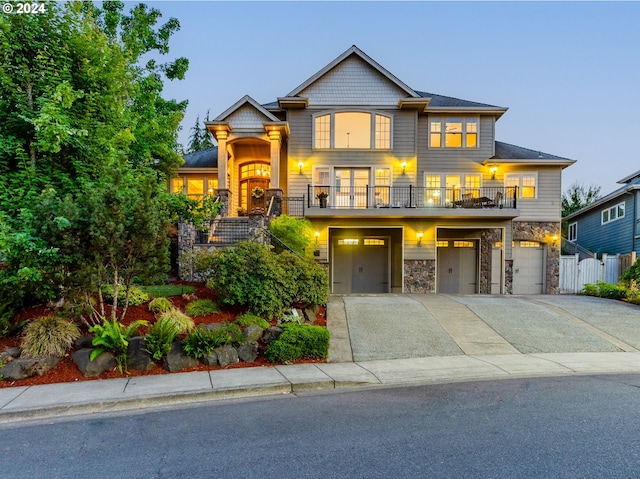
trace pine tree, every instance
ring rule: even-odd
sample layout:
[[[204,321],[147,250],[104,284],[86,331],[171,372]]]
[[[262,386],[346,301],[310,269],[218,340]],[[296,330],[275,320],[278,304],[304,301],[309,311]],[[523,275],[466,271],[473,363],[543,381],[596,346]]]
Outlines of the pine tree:
[[[202,132],[200,126],[199,114],[194,125],[191,129],[191,135],[189,138],[189,142],[187,150],[188,153],[191,153],[202,150],[202,140],[203,142]]]

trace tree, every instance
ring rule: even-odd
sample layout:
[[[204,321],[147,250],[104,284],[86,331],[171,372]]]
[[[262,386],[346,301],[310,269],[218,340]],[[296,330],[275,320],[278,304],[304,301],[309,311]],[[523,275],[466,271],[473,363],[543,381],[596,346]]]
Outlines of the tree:
[[[161,236],[166,233],[166,179],[181,162],[176,135],[187,103],[162,99],[163,80],[183,79],[189,61],[183,58],[161,64],[154,57],[169,52],[169,38],[180,26],[174,18],[160,25],[161,12],[141,4],[123,14],[124,2],[110,1],[98,8],[93,2],[47,3],[45,12],[37,15],[4,15],[0,17],[0,210],[2,214],[0,228],[0,313],[34,301],[57,298],[72,286],[88,292],[102,281],[118,282],[163,266],[167,247]]]
[[[191,130],[191,135],[189,138],[189,143],[187,151],[190,153],[207,149],[215,146],[210,132],[203,126],[202,126],[198,115],[195,123]],[[206,112],[205,122],[209,122],[209,111]]]
[[[601,187],[599,186],[591,185],[587,188],[575,181],[562,195],[562,216],[564,217],[598,200],[602,196],[600,195]]]

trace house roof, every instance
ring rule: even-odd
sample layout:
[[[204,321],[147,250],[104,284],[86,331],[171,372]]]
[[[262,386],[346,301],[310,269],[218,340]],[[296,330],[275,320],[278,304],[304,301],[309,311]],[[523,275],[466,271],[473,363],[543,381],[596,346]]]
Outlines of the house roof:
[[[460,99],[436,94],[419,91],[415,91],[423,98],[431,98],[429,105],[429,109],[434,107],[457,108],[493,108],[504,109],[504,108],[482,103],[465,100]]]
[[[246,104],[250,104],[252,106],[258,111],[264,115],[268,120],[273,121],[278,121],[280,120],[276,117],[263,106],[258,103],[258,102],[248,95],[246,95],[240,99],[229,108],[219,115],[211,122],[205,122],[205,124],[214,124],[218,122],[223,122],[233,113],[239,109]]]
[[[356,55],[401,89],[406,92],[408,97],[418,98],[421,96],[407,85],[362,51],[357,46],[353,45],[343,53],[323,68],[293,90],[286,96],[289,97],[294,97],[300,94],[306,88],[315,82],[342,62],[351,56]]]
[[[498,141],[495,141],[495,155],[490,159],[501,160],[563,160],[573,163],[576,161],[570,159],[542,152],[538,150],[534,150],[506,143]]]
[[[606,203],[634,190],[640,190],[640,171],[628,176],[617,183],[625,183],[623,186],[604,196],[596,201],[569,215],[563,218],[563,220],[568,220],[573,219],[591,210],[599,207]]]
[[[183,155],[184,163],[180,168],[182,170],[192,168],[218,168],[218,146]]]

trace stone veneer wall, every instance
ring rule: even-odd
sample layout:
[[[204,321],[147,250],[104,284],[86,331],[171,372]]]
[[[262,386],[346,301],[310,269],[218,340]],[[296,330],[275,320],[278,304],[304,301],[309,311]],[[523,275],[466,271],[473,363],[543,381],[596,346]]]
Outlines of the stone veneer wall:
[[[404,260],[404,293],[431,293],[435,292],[435,260]]]
[[[513,294],[513,260],[505,260],[505,277],[504,294]]]
[[[560,290],[559,283],[560,247],[560,237],[561,233],[560,222],[519,222],[514,221],[512,227],[514,240],[522,240],[537,241],[545,245],[546,267],[545,266],[546,276],[545,281],[546,287],[545,294],[559,294]],[[556,240],[552,239],[555,235],[558,239]]]
[[[480,275],[479,294],[490,294],[491,290],[492,276],[491,278],[492,268],[492,259],[493,243],[502,241],[502,230],[497,228],[482,230],[480,241]]]

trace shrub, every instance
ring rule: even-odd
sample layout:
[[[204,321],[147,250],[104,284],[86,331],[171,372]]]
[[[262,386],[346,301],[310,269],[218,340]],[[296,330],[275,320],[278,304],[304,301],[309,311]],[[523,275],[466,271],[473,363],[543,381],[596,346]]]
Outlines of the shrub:
[[[135,306],[143,304],[149,301],[149,296],[137,286],[131,286],[129,289],[129,306]],[[112,285],[104,285],[102,288],[103,299],[110,304],[113,300],[114,290]],[[118,289],[118,304],[123,306],[127,291],[124,287]]]
[[[286,324],[282,326],[284,331],[277,340],[272,343],[265,352],[265,355],[270,362],[284,362],[304,358],[312,358],[323,359],[327,357],[329,348],[330,334],[326,328],[319,326],[292,324]]]
[[[241,315],[235,320],[235,323],[242,327],[246,327],[255,325],[265,329],[269,328],[270,324],[265,319],[258,316],[254,314],[249,312]]]
[[[626,288],[619,286],[607,283],[598,280],[595,284],[585,284],[580,294],[599,297],[611,299],[621,300],[625,298],[627,294]]]
[[[175,323],[166,317],[164,318],[159,318],[155,323],[150,326],[148,334],[145,336],[144,340],[147,352],[156,360],[160,360],[164,356],[168,354],[171,350],[172,343],[175,339],[178,333],[178,329]]]
[[[189,332],[194,329],[195,325],[194,321],[191,318],[175,308],[172,308],[167,311],[161,314],[159,319],[163,319],[170,322],[175,325],[177,330],[177,334],[185,334]]]
[[[134,321],[128,326],[124,326],[115,319],[111,321],[104,319],[103,324],[98,324],[91,327],[88,331],[95,334],[92,343],[95,347],[90,356],[90,360],[93,360],[103,352],[112,352],[116,359],[119,371],[122,372],[126,366],[128,339],[138,331],[140,327],[148,325],[148,321],[140,320]]]
[[[183,341],[183,350],[187,355],[197,359],[200,359],[210,354],[216,348],[224,344],[223,335],[218,334],[214,334],[214,332],[200,327],[193,330]]]
[[[27,320],[20,321],[16,324],[13,324],[10,319],[12,315],[8,312],[4,313],[0,313],[0,338],[7,336],[12,336],[18,333],[28,322]]]
[[[149,302],[148,307],[149,311],[153,312],[154,314],[163,313],[167,311],[173,307],[173,303],[165,297],[158,297]]]
[[[44,356],[63,356],[73,343],[80,335],[79,328],[70,320],[54,316],[45,316],[36,319],[25,326],[21,342],[22,354],[27,357]]]
[[[292,312],[286,312],[282,314],[282,315],[278,320],[278,324],[302,324],[303,322],[302,318]]]
[[[620,276],[620,280],[628,287],[640,285],[640,258],[635,263],[624,271]]]
[[[222,305],[235,305],[246,306],[257,314],[267,317],[278,316],[286,304],[290,304],[291,298],[290,294],[291,284],[268,246],[250,242],[241,242],[236,247],[214,252],[211,258],[211,263],[214,273],[207,282],[207,286],[216,291]]]
[[[185,308],[185,313],[190,316],[203,316],[214,313],[218,312],[217,306],[212,300],[208,299],[197,299],[187,304]]]
[[[326,304],[329,292],[329,284],[327,275],[324,269],[312,260],[305,260],[296,255],[286,251],[277,256],[277,261],[291,284],[291,288],[290,292],[293,301],[308,305],[315,305]]]
[[[305,218],[299,218],[283,215],[274,219],[270,223],[269,228],[272,234],[285,245],[301,256],[309,258],[313,258],[313,251],[314,241],[313,228],[311,222]],[[277,252],[282,251],[282,246],[276,242],[275,247]]]

